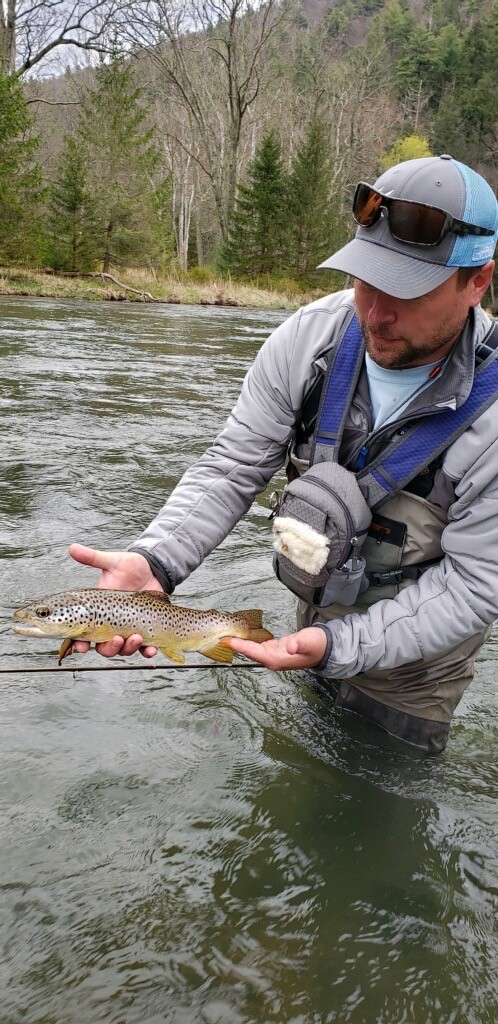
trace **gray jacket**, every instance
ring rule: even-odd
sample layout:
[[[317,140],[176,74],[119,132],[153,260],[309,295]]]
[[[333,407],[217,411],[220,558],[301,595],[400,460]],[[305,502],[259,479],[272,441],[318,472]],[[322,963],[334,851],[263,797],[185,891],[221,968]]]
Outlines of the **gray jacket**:
[[[130,548],[145,555],[158,579],[170,593],[227,535],[284,462],[305,397],[317,375],[324,370],[329,352],[354,308],[353,291],[345,291],[324,298],[297,311],[269,336],[244,381],[241,394],[221,433],[200,460],[186,472],[160,513]],[[363,671],[389,669],[447,651],[478,633],[498,617],[498,405],[497,401],[447,450],[428,499],[448,511],[448,523],[440,539],[445,558],[392,599],[377,600],[364,614],[352,613],[326,624],[332,638],[331,654],[324,673],[331,678],[352,677]],[[478,306],[450,356],[444,372],[403,412],[403,419],[448,407],[459,408],[470,392],[474,370],[474,349],[492,325],[486,314]],[[379,445],[390,433],[380,430]],[[351,417],[359,416],[354,402]]]

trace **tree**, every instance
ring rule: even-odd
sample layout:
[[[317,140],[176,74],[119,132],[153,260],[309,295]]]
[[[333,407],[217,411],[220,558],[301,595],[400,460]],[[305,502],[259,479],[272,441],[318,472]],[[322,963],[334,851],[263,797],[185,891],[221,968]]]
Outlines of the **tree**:
[[[23,93],[15,78],[0,75],[0,222],[2,226],[0,234],[0,257],[7,262],[38,261],[42,251],[42,235],[39,214],[39,206],[42,194],[40,170],[36,162],[37,138],[31,133],[32,121],[28,114]]]
[[[269,0],[188,0],[184,4],[171,0],[136,0],[127,24],[122,26],[122,34],[132,45],[148,52],[158,70],[158,87],[171,108],[170,134],[198,166],[209,182],[216,210],[221,238],[225,239],[235,199],[243,127],[259,95],[263,82],[269,89],[270,48],[274,37],[292,7],[293,1]]]
[[[311,118],[304,139],[294,158],[290,177],[289,191],[290,246],[288,252],[289,268],[299,274],[308,274],[315,271],[317,265],[332,245],[333,227],[332,212],[330,200],[331,170],[332,165],[329,130],[321,117],[316,115]]]
[[[288,190],[288,181],[283,169],[280,143],[275,133],[271,131],[264,136],[248,169],[246,185],[239,185],[236,208],[233,214],[228,238],[222,257],[222,264],[237,275],[253,276],[271,273],[285,262],[288,222],[287,200]]]
[[[0,72],[6,75],[15,74],[22,75],[52,55],[63,46],[110,53],[110,48],[106,38],[109,27],[122,5],[118,0],[71,0],[67,3],[62,3],[58,0],[0,0]]]
[[[66,146],[60,162],[58,178],[52,190],[51,201],[52,253],[52,263],[58,268],[74,271],[83,271],[92,269],[98,256],[98,228],[95,211],[88,189],[88,173],[85,151],[75,138],[67,137]]]
[[[381,168],[384,171],[404,161],[428,157],[433,156],[427,139],[421,136],[413,134],[404,137],[397,140],[386,153],[381,156]]]
[[[109,65],[102,64],[96,71],[96,84],[84,101],[78,131],[79,142],[86,155],[88,170],[88,189],[99,224],[100,255],[104,272],[109,272],[111,266],[154,263],[158,247],[155,195],[159,183],[154,179],[159,157],[158,151],[152,140],[153,132],[145,125],[146,113],[140,103],[142,92],[137,86],[131,64],[119,59]]]

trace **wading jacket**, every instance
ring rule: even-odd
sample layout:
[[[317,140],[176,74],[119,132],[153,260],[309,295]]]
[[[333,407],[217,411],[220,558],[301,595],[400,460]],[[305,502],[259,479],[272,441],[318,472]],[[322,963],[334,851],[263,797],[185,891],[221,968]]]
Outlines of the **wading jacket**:
[[[130,548],[143,554],[166,591],[171,592],[222,541],[285,462],[288,450],[304,470],[309,446],[305,439],[296,445],[304,400],[319,375],[323,375],[329,353],[355,308],[353,291],[344,291],[319,300],[297,311],[269,336],[244,380],[241,394],[221,433],[200,460],[187,471],[158,515]],[[441,519],[440,560],[403,588],[390,587],[388,596],[368,590],[370,606],[327,623],[333,643],[327,665],[319,668],[330,678],[348,678],[369,670],[381,671],[433,657],[482,632],[498,615],[498,402],[494,403],[449,447],[430,473],[422,501]],[[489,318],[480,307],[470,312],[468,321],[442,372],[404,411],[398,420],[375,431],[368,446],[373,459],[403,423],[463,404],[471,389],[474,372],[474,351],[492,326]],[[351,460],[371,429],[371,409],[364,374],[351,404],[340,452],[340,462],[351,469]],[[420,552],[419,561],[434,559],[434,551]]]

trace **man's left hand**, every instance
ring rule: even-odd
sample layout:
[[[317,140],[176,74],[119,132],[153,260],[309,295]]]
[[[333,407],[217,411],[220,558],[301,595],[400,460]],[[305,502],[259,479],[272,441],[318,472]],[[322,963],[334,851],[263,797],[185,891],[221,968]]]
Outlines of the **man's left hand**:
[[[325,630],[314,627],[309,627],[285,637],[265,641],[261,644],[235,637],[231,637],[231,646],[233,650],[275,671],[311,668],[319,664],[325,653],[327,642]]]

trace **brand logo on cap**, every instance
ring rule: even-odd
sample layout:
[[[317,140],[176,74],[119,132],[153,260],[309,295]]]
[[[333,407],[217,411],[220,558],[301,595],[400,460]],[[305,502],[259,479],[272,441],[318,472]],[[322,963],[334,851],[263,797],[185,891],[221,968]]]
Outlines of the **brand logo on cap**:
[[[493,256],[494,249],[494,245],[490,244],[484,245],[480,244],[474,246],[472,257],[472,262],[481,262],[485,261],[489,259]]]

